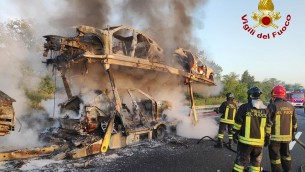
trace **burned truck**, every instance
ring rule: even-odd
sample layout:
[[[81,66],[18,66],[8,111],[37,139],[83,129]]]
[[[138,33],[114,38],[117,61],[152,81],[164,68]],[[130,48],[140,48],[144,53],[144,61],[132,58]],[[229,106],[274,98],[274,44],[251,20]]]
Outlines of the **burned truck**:
[[[189,50],[187,50],[183,48],[177,48],[175,51],[174,55],[176,58],[178,63],[183,67],[184,71],[187,71],[194,74],[200,75],[211,80],[212,81],[214,81],[214,74],[212,69],[206,65],[203,61],[199,59],[198,55],[197,55]]]
[[[17,102],[12,98],[8,96],[8,95],[1,91],[0,92],[0,136],[2,136],[6,135],[10,133],[10,131],[14,131],[15,121],[15,113],[13,107],[13,102]]]
[[[108,27],[104,29],[98,29],[93,27],[81,25],[76,27],[77,36],[73,37],[65,37],[53,35],[45,35],[46,41],[44,45],[45,50],[43,54],[46,58],[52,50],[51,56],[45,63],[54,65],[58,69],[63,72],[63,77],[65,77],[65,70],[76,64],[82,63],[85,64],[97,62],[108,65],[116,65],[142,69],[159,71],[182,76],[189,79],[200,82],[207,85],[215,85],[214,81],[208,78],[213,71],[209,67],[207,72],[202,69],[208,67],[195,55],[191,51],[180,48],[175,51],[173,56],[167,57],[164,54],[163,50],[155,41],[145,34],[128,26],[122,26]],[[191,66],[187,68],[186,65]],[[63,78],[64,81],[67,78]]]
[[[115,149],[138,143],[140,142],[140,138],[146,137],[148,140],[157,139],[161,139],[165,136],[167,129],[175,129],[178,122],[177,120],[169,120],[165,112],[167,110],[172,108],[171,102],[163,100],[164,101],[157,101],[149,95],[138,89],[118,89],[119,95],[125,98],[122,100],[120,111],[116,111],[112,102],[106,94],[102,93],[91,101],[84,105],[80,119],[72,119],[73,123],[67,119],[62,119],[61,123],[64,129],[73,130],[79,129],[79,133],[93,134],[95,132],[99,132],[103,138],[93,143],[84,146],[84,147],[76,149],[66,155],[71,158],[78,158],[107,151],[109,145],[109,149]]]
[[[113,149],[136,143],[138,143],[141,135],[147,135],[149,140],[153,138],[159,139],[164,137],[166,129],[176,125],[177,121],[174,120],[170,121],[164,113],[165,110],[171,108],[171,103],[167,101],[158,101],[142,91],[136,88],[118,88],[115,81],[114,71],[118,66],[133,69],[146,70],[165,73],[183,78],[186,85],[188,85],[191,97],[191,105],[195,123],[197,120],[191,82],[197,82],[211,86],[215,85],[214,80],[209,76],[213,73],[197,57],[188,55],[189,51],[183,50],[181,54],[178,49],[175,56],[167,57],[165,56],[161,47],[147,35],[128,26],[124,26],[108,27],[104,29],[99,29],[88,26],[76,26],[77,35],[73,37],[67,37],[52,35],[45,35],[46,41],[44,45],[45,50],[43,54],[45,57],[49,57],[44,63],[51,65],[59,71],[60,73],[68,100],[60,104],[61,112],[73,111],[80,114],[80,119],[72,119],[68,116],[60,119],[62,128],[76,131],[81,134],[88,134],[101,131],[102,138],[94,143],[89,143],[69,153],[69,157],[78,158],[102,152],[106,152],[109,147]],[[109,84],[111,88],[106,92],[102,92],[91,102],[84,102],[79,95],[73,95],[70,86],[68,72],[72,71],[77,73],[79,68],[85,69],[86,74],[89,64],[100,64],[104,71],[108,80],[103,85]],[[187,58],[187,63],[197,63],[195,65],[188,64],[189,68],[183,66],[176,66],[172,61],[176,61],[181,58],[183,63]],[[138,99],[134,93],[144,96]],[[130,100],[126,101],[127,96]]]
[[[122,107],[120,112],[120,118],[116,118],[115,121],[113,131],[114,133],[121,132],[125,134],[130,135],[130,130],[136,130],[140,126],[142,134],[146,129],[150,136],[150,140],[152,136],[158,139],[162,139],[165,133],[166,126],[169,126],[176,123],[170,123],[166,121],[167,117],[163,112],[168,109],[172,109],[172,103],[168,101],[157,101],[149,95],[138,89],[119,89],[119,93],[124,96],[124,100],[122,103]],[[106,133],[106,131],[110,115],[107,115],[111,112],[112,108],[111,102],[108,96],[102,93],[89,103],[85,104],[82,111],[82,116],[83,118],[81,122],[84,126],[80,127],[83,131],[90,132],[94,131],[100,127],[103,133]]]

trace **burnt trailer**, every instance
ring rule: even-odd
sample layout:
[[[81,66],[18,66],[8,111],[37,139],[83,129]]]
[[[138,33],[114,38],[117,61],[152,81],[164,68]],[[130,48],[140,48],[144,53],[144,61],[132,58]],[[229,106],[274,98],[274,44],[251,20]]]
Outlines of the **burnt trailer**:
[[[8,95],[1,91],[0,92],[0,136],[2,136],[6,135],[10,133],[10,131],[14,131],[15,121],[15,113],[13,107],[13,102],[17,102],[12,98],[8,96]]]
[[[209,67],[209,70],[203,72],[201,68],[207,68],[207,66],[195,55],[188,50],[180,48],[175,51],[171,57],[166,57],[163,52],[163,50],[155,41],[145,34],[128,26],[122,26],[110,27],[103,29],[98,29],[93,27],[81,25],[76,27],[77,36],[73,37],[65,37],[53,35],[45,35],[46,43],[44,44],[45,50],[43,54],[47,58],[51,50],[55,56],[52,56],[44,62],[52,65],[61,71],[64,78],[65,74],[65,71],[74,64],[81,63],[89,63],[98,62],[106,65],[106,68],[111,65],[116,65],[142,69],[151,70],[170,73],[170,74],[182,76],[190,80],[213,86],[216,83],[208,76],[213,72]],[[185,64],[193,67],[190,68],[184,68]],[[72,96],[68,90],[68,97]],[[174,63],[178,60],[178,64]],[[184,61],[179,64],[179,61]],[[65,83],[66,78],[63,79]],[[199,65],[193,65],[194,63]]]
[[[166,57],[161,47],[147,35],[139,31],[127,26],[122,26],[108,27],[104,29],[98,29],[93,27],[80,25],[76,27],[77,35],[73,37],[67,37],[52,35],[45,35],[46,41],[44,45],[45,50],[42,56],[49,57],[44,63],[51,65],[60,72],[67,97],[67,101],[60,103],[61,112],[69,111],[73,111],[80,114],[80,118],[76,119],[64,118],[60,118],[61,128],[65,131],[73,131],[86,138],[79,141],[75,140],[56,144],[61,146],[57,147],[53,145],[43,148],[21,150],[17,151],[0,153],[0,161],[28,158],[42,155],[44,152],[49,153],[55,151],[59,148],[65,148],[67,143],[75,148],[71,151],[61,150],[58,152],[65,152],[56,155],[55,159],[72,158],[79,158],[108,151],[108,148],[115,149],[140,142],[141,135],[146,135],[149,140],[154,139],[163,139],[167,128],[176,126],[179,121],[173,120],[169,120],[163,112],[172,106],[171,102],[165,100],[161,101],[157,101],[151,96],[136,88],[126,88],[128,89],[117,88],[113,71],[117,69],[116,66],[120,66],[128,68],[148,70],[156,72],[162,72],[177,76],[184,78],[184,83],[188,86],[191,99],[191,110],[189,115],[194,118],[194,125],[197,121],[197,118],[193,96],[192,87],[192,82],[198,82],[205,85],[214,86],[213,71],[200,60],[197,55],[188,50],[181,48],[177,49],[171,57]],[[108,84],[109,82],[112,90],[107,93],[101,91],[95,99],[90,102],[85,102],[77,95],[73,95],[68,81],[70,76],[66,76],[68,72],[80,66],[85,66],[100,63],[108,78]],[[6,130],[13,130],[13,125],[8,126],[8,122],[5,122]],[[7,105],[11,105],[15,101],[11,98]],[[130,100],[122,99],[125,95],[129,96]],[[13,124],[14,118],[6,119]],[[109,92],[112,92],[112,98],[108,97]],[[96,139],[93,133],[99,133]],[[143,96],[138,99],[137,94]],[[84,105],[81,110],[80,104]]]
[[[202,62],[195,54],[188,50],[182,48],[178,49],[170,56],[165,56],[162,48],[153,40],[145,34],[128,26],[122,26],[108,27],[104,29],[98,29],[93,27],[81,25],[76,27],[77,36],[71,37],[67,37],[52,35],[45,35],[46,41],[44,45],[45,50],[43,56],[48,57],[44,63],[54,66],[60,73],[68,100],[60,104],[61,112],[68,110],[80,113],[80,119],[60,118],[62,128],[69,130],[73,130],[82,135],[93,136],[89,134],[98,131],[100,135],[99,139],[89,142],[88,139],[77,145],[83,145],[71,151],[58,156],[62,158],[68,157],[73,158],[79,158],[107,151],[108,148],[113,149],[119,148],[139,142],[140,136],[146,135],[150,141],[153,138],[159,139],[163,138],[167,128],[176,126],[179,121],[173,120],[169,120],[163,112],[172,106],[170,102],[165,100],[161,101],[157,101],[151,96],[142,91],[137,88],[117,88],[113,71],[119,67],[165,73],[183,78],[183,82],[189,88],[189,92],[191,99],[191,110],[189,114],[193,119],[195,125],[197,120],[193,95],[192,83],[195,82],[210,86],[214,86],[213,71]],[[80,66],[86,67],[90,64],[100,64],[108,79],[105,84],[109,84],[111,89],[108,93],[102,92],[91,102],[85,102],[77,95],[73,95],[71,89],[73,85],[69,84],[67,72],[71,71]],[[122,99],[123,94],[130,97],[130,100]],[[142,95],[142,98],[138,99],[136,94]],[[80,104],[85,105],[81,110]],[[112,96],[108,97],[110,91]],[[119,90],[126,90],[124,93]]]
[[[63,83],[68,99],[67,101],[61,104],[61,108],[71,110],[77,112],[80,110],[79,105],[81,101],[77,95],[72,95],[71,89],[66,76],[66,72],[71,69],[77,64],[81,64],[84,66],[91,63],[101,63],[108,77],[111,88],[113,99],[105,102],[111,104],[111,108],[106,111],[100,106],[85,105],[82,116],[84,120],[77,124],[82,124],[86,126],[73,126],[73,122],[68,119],[62,119],[62,124],[68,128],[84,129],[87,133],[100,127],[104,130],[104,135],[103,139],[76,151],[71,157],[81,157],[100,152],[106,152],[109,146],[112,148],[117,148],[137,142],[140,134],[148,134],[150,140],[154,134],[157,138],[162,136],[166,126],[171,124],[159,115],[158,111],[159,107],[155,100],[146,94],[148,98],[146,106],[151,108],[149,113],[140,111],[140,102],[132,101],[132,108],[127,108],[120,96],[121,96],[115,83],[115,77],[112,72],[114,66],[121,66],[131,68],[163,72],[184,78],[184,82],[189,88],[191,100],[191,110],[190,114],[196,124],[197,118],[193,97],[192,86],[192,82],[197,82],[211,86],[215,85],[212,75],[213,71],[204,64],[198,57],[189,51],[181,48],[176,50],[174,54],[170,57],[165,56],[162,49],[155,41],[145,34],[135,29],[128,26],[122,26],[108,27],[104,29],[99,29],[88,26],[81,25],[76,27],[77,36],[71,37],[67,37],[52,35],[45,35],[46,41],[44,45],[45,50],[43,55],[49,58],[44,62],[48,65],[51,65],[60,71]],[[138,116],[139,120],[135,120],[134,116]],[[129,95],[133,97],[129,88]],[[144,95],[143,91],[136,89]],[[133,118],[128,120],[128,115]],[[151,116],[145,119],[144,116]],[[138,121],[139,125],[135,125]],[[105,97],[101,94],[100,96]]]
[[[55,66],[60,71],[64,86],[69,100],[63,104],[71,105],[73,101],[79,101],[72,93],[66,77],[66,71],[72,68],[76,64],[82,64],[82,66],[86,66],[91,63],[101,63],[108,75],[112,87],[112,91],[116,99],[115,102],[117,110],[121,107],[115,86],[114,77],[111,71],[113,66],[120,66],[162,72],[178,76],[185,78],[185,84],[189,86],[192,99],[192,95],[191,82],[198,82],[205,85],[214,86],[213,71],[208,67],[193,53],[188,50],[180,48],[175,51],[172,56],[168,57],[164,55],[163,50],[154,40],[145,34],[135,29],[128,26],[122,26],[108,27],[104,29],[99,29],[88,26],[81,25],[75,27],[76,29],[77,35],[73,37],[65,37],[53,35],[45,35],[46,41],[44,45],[45,50],[43,54],[46,57],[51,54],[45,62],[46,64]],[[80,110],[76,108],[75,111]],[[192,107],[194,106],[192,102]]]

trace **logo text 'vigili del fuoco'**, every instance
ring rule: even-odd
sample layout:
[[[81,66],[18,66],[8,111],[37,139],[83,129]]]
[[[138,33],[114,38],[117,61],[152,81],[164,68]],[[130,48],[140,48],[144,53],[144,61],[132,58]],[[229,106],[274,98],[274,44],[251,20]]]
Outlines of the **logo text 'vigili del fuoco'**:
[[[282,35],[287,29],[290,23],[291,17],[292,16],[288,14],[286,17],[286,20],[284,24],[280,29],[276,22],[276,21],[280,19],[281,18],[280,13],[281,12],[274,12],[274,5],[272,1],[273,0],[260,0],[259,4],[258,5],[258,10],[261,12],[253,12],[253,16],[252,14],[251,18],[258,23],[252,27],[248,24],[247,14],[246,14],[241,18],[243,22],[243,28],[244,30],[249,32],[249,34],[254,35],[258,38],[263,39],[268,39],[275,38],[278,36]],[[271,33],[257,33],[256,35],[256,31],[255,29],[261,27],[266,28],[271,27],[277,30]]]

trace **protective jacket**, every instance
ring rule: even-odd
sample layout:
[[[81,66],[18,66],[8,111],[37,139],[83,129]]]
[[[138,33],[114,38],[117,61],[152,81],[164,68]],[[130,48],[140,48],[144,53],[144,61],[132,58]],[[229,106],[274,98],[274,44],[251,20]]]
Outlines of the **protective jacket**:
[[[273,103],[269,105],[269,109],[271,113],[271,120],[273,124],[271,132],[271,141],[286,142],[290,142],[292,138],[292,134],[297,130],[297,119],[295,111],[295,108],[289,103],[282,99],[275,99]]]
[[[219,112],[223,114],[222,115],[220,119],[220,123],[221,122],[228,124],[234,124],[234,119],[236,114],[237,108],[236,104],[231,100],[230,100],[223,102],[219,108]]]
[[[239,132],[238,141],[244,144],[250,145],[253,146],[263,146],[266,134],[270,135],[271,130],[271,126],[272,124],[270,120],[270,116],[267,108],[263,109],[258,109],[252,106],[252,103],[247,103],[242,105],[241,105],[237,112],[233,129],[234,132]]]

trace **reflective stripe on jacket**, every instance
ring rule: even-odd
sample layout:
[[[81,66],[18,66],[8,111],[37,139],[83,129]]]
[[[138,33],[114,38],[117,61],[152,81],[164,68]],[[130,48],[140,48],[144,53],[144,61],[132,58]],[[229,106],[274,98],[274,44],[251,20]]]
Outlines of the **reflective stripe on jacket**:
[[[223,114],[222,115],[220,119],[220,123],[221,122],[229,124],[234,124],[234,119],[236,114],[237,108],[236,104],[232,101],[228,100],[230,101],[227,101],[223,102],[219,108],[219,112]]]
[[[291,104],[287,102],[282,99],[275,99],[275,101],[271,104],[268,107],[271,113],[271,120],[273,124],[272,128],[271,129],[271,141],[287,142],[291,142],[292,136],[293,131],[296,131],[297,125],[297,119],[295,111],[295,109]]]
[[[233,129],[236,131],[239,131],[239,142],[249,145],[258,146],[263,146],[266,134],[270,134],[270,130],[271,124],[270,117],[268,111],[268,109],[257,109],[253,107],[251,103],[248,103],[241,105],[237,112]]]

